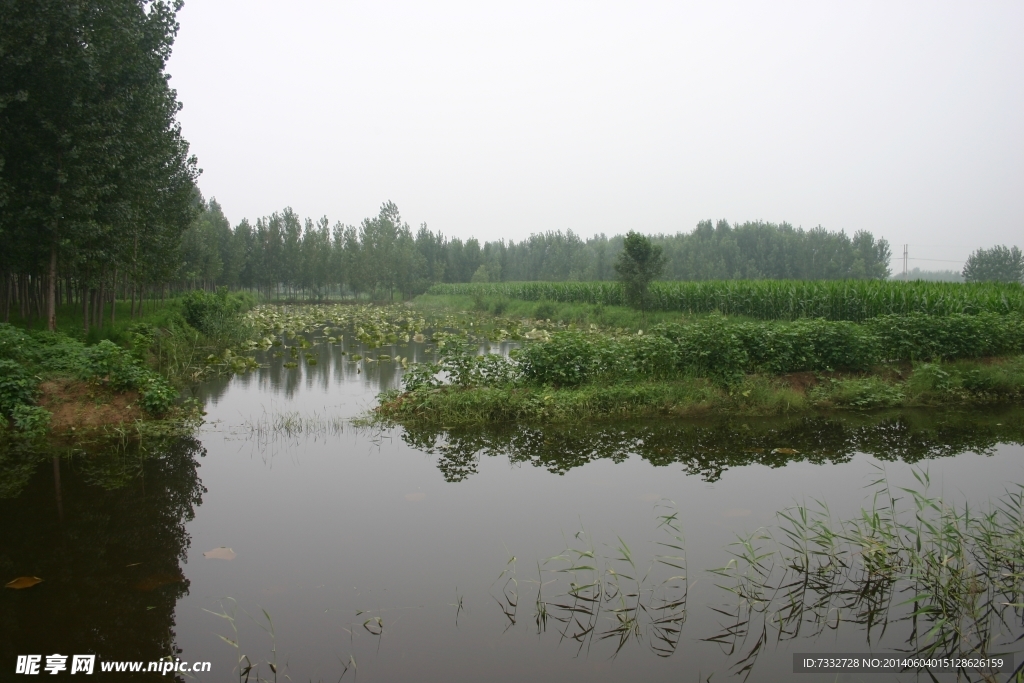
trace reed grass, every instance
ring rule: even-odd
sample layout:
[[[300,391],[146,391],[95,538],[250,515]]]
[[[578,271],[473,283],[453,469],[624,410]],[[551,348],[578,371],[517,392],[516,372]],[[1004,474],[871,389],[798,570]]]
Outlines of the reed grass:
[[[892,487],[882,467],[871,487],[871,505],[853,519],[836,520],[825,501],[799,504],[778,513],[778,525],[739,537],[732,547],[732,559],[724,566],[711,571],[732,600],[716,610],[723,618],[720,631],[708,638],[736,657],[732,673],[749,676],[761,652],[799,638],[814,638],[851,625],[863,630],[869,645],[884,637],[900,639],[902,653],[926,657],[984,657],[1017,651],[1024,632],[1024,485],[1011,485],[987,508],[957,507],[931,493],[928,471],[915,469],[916,487]],[[961,670],[957,674],[967,680],[996,680],[990,672]]]
[[[575,644],[577,655],[607,641],[615,646],[610,655],[615,658],[629,643],[643,644],[656,656],[669,657],[678,649],[685,620],[688,588],[684,541],[677,509],[673,502],[665,500],[656,506],[659,536],[653,556],[645,561],[638,559],[627,543],[619,536],[615,545],[599,549],[584,528],[574,534],[560,553],[536,562],[537,580],[519,580],[516,575],[516,558],[512,556],[493,585],[500,586],[500,595],[492,595],[509,623],[506,630],[517,624],[520,583],[536,584],[532,620],[539,637],[551,628],[562,642]]]

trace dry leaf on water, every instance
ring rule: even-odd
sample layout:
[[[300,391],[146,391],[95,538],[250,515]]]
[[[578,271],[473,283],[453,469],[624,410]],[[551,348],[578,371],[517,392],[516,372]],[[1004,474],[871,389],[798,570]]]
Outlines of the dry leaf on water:
[[[36,585],[44,581],[40,578],[36,577],[22,576],[14,579],[6,584],[6,588],[17,589],[25,589]]]
[[[225,547],[219,547],[203,553],[204,557],[212,559],[230,560],[235,559],[236,553],[231,548]]]

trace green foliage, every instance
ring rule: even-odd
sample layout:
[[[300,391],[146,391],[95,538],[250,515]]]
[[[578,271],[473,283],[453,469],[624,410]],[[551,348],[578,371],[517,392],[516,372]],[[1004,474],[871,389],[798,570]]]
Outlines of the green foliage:
[[[932,316],[918,313],[904,316],[891,315],[875,317],[864,324],[865,331],[873,337],[879,361],[969,358],[1015,354],[1024,350],[1024,318],[1020,315],[999,315],[993,314]]]
[[[775,374],[813,370],[868,370],[876,361],[875,345],[862,326],[843,321],[834,322],[821,319],[801,319],[789,324],[765,323],[740,323],[734,326],[748,357],[750,369]]]
[[[1018,247],[996,246],[990,249],[979,249],[970,255],[963,269],[963,277],[968,282],[987,282],[1020,283],[1024,282],[1024,255]]]
[[[38,439],[44,437],[47,433],[51,416],[49,411],[37,406],[23,404],[15,406],[11,413],[11,419],[16,430],[24,437],[30,439]]]
[[[114,269],[138,285],[165,280],[176,265],[172,255],[179,237],[195,215],[195,180],[200,172],[175,119],[181,105],[164,69],[177,31],[177,2],[138,2],[134,0],[44,0],[28,3],[0,3],[0,113],[0,158],[4,167],[0,180],[0,230],[7,248],[0,260],[0,274],[31,278],[35,295],[52,301],[40,284],[48,275],[51,297],[59,277],[73,276],[76,289],[97,291],[112,281]]]
[[[868,409],[898,406],[904,401],[904,394],[901,388],[893,385],[878,377],[867,377],[837,380],[831,380],[811,390],[811,398],[816,402],[858,409]]]
[[[0,414],[10,416],[18,429],[45,429],[41,409],[33,405],[41,377],[58,376],[99,383],[115,391],[138,391],[144,408],[149,414],[158,415],[166,413],[177,399],[178,393],[166,380],[145,366],[136,353],[118,346],[109,340],[103,340],[96,345],[88,346],[79,341],[60,334],[41,332],[27,334],[6,324],[0,324]],[[146,338],[144,333],[139,331],[140,340]]]
[[[212,337],[221,336],[231,328],[241,325],[239,315],[255,305],[251,295],[247,293],[229,294],[226,287],[221,287],[216,294],[201,290],[192,290],[182,297],[181,303],[185,320],[190,325],[204,334]]]
[[[445,386],[508,389],[535,387],[568,388],[690,378],[708,378],[714,386],[735,390],[749,376],[807,372],[865,372],[889,362],[919,361],[908,391],[917,398],[949,387],[928,378],[928,373],[958,373],[955,386],[966,388],[965,401],[984,395],[1012,396],[1024,386],[1024,375],[998,364],[990,371],[976,367],[965,375],[951,366],[920,364],[925,361],[1024,353],[1024,324],[1020,316],[975,315],[880,317],[861,325],[845,321],[810,320],[733,322],[721,316],[709,316],[684,324],[663,324],[637,334],[611,334],[598,331],[558,330],[513,351],[508,358],[492,354],[479,355],[476,346],[445,344],[439,363],[411,367],[404,379],[407,391],[441,391]],[[896,405],[903,401],[903,391],[876,377],[837,380],[817,389],[814,400],[843,407],[863,408]],[[780,395],[776,388],[751,386],[741,391],[764,393],[757,401],[762,405],[800,402]]]
[[[989,312],[999,314],[1024,313],[1024,288],[1016,284],[987,283],[965,284],[940,282],[851,281],[732,281],[677,282],[652,282],[649,292],[650,310],[671,311],[694,315],[716,312],[731,316],[744,316],[767,320],[795,320],[801,318],[819,318],[860,322],[876,316],[920,313],[936,316]],[[611,306],[624,305],[627,301],[621,284],[609,282],[503,282],[499,283],[435,285],[427,292],[434,295],[498,296],[514,300],[559,302]]]
[[[645,311],[647,307],[648,291],[650,283],[660,276],[664,270],[665,260],[661,247],[653,245],[649,238],[634,231],[629,231],[623,241],[623,248],[615,265],[615,270],[622,285],[626,301],[631,305]]]
[[[21,406],[30,404],[34,401],[38,379],[29,375],[22,365],[12,360],[0,358],[0,416],[10,416],[15,409]]]

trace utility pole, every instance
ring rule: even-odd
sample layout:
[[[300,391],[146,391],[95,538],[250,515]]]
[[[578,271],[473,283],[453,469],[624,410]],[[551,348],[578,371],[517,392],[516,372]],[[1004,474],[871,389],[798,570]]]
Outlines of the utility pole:
[[[908,244],[905,243],[903,253],[903,278],[905,282],[908,277]]]

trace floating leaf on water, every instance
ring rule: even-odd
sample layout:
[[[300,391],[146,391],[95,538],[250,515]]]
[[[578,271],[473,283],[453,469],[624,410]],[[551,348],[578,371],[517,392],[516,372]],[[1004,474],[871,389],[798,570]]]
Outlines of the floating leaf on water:
[[[350,360],[353,361],[358,361],[362,359],[362,355],[357,353],[358,354],[353,354],[350,356]]]
[[[799,451],[791,448],[776,448],[772,450],[772,454],[793,455],[799,454]]]
[[[391,356],[386,354],[379,354],[377,358],[378,361],[389,361],[391,360]]]
[[[225,547],[219,547],[203,553],[204,557],[211,559],[232,560],[236,558],[236,553],[231,548]]]
[[[284,367],[289,369],[293,369],[297,368],[298,364],[294,361],[284,362]]]
[[[311,366],[313,366],[317,365],[318,360],[314,357],[307,357],[307,364]]]
[[[22,576],[14,579],[6,584],[4,585],[8,588],[20,590],[32,587],[42,582],[44,579],[32,576]]]
[[[412,339],[416,342],[419,343],[423,343],[425,340],[425,336],[422,334],[415,334]]]
[[[405,494],[404,498],[408,501],[413,502],[417,502],[421,501],[425,499],[425,493],[419,492],[414,493]]]

